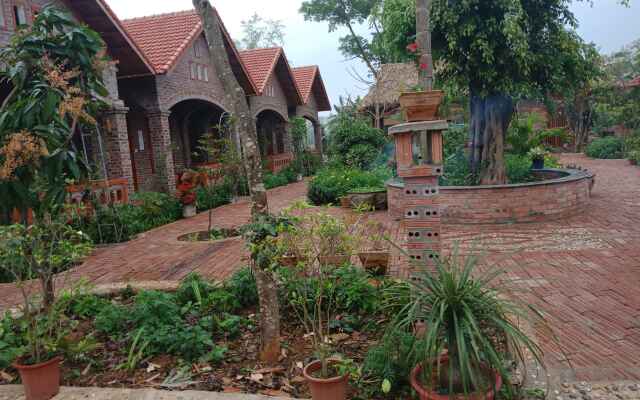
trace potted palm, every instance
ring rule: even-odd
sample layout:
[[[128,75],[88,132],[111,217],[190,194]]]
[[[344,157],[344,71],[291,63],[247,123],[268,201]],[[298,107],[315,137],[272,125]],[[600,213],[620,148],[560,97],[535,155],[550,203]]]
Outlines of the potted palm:
[[[419,361],[410,375],[411,385],[421,399],[439,400],[468,398],[491,400],[504,384],[506,389],[510,390],[508,366],[513,360],[523,362],[526,348],[539,363],[543,365],[541,348],[521,330],[516,321],[536,318],[536,323],[544,323],[540,314],[524,312],[524,308],[507,299],[501,289],[505,283],[497,280],[501,274],[492,269],[476,270],[477,258],[471,256],[465,259],[459,256],[456,245],[451,256],[437,260],[435,272],[419,272],[411,282],[413,298],[400,312],[394,327],[409,330],[423,321],[427,328],[419,339]]]
[[[548,153],[545,148],[541,146],[538,146],[531,149],[528,153],[529,156],[532,160],[532,169],[543,169],[545,164],[545,158]]]
[[[0,268],[11,277],[22,293],[23,303],[19,324],[24,341],[24,345],[12,366],[20,373],[27,400],[47,400],[59,393],[61,352],[69,332],[62,310],[54,302],[54,276],[72,266],[80,259],[88,255],[92,247],[87,237],[80,232],[75,231],[64,222],[47,221],[26,227],[22,225],[0,227]],[[29,291],[35,286],[30,284],[31,279],[38,279],[41,293],[33,294]]]

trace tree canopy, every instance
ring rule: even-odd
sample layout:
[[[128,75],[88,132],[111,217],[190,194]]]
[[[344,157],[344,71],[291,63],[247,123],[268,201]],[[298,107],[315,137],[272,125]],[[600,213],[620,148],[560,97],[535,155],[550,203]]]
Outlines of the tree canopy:
[[[12,88],[0,111],[0,207],[5,214],[16,207],[33,209],[37,212],[50,212],[52,207],[64,201],[67,180],[78,180],[85,176],[86,167],[74,148],[72,140],[74,134],[83,126],[92,126],[96,124],[95,116],[103,103],[99,97],[108,95],[102,81],[102,72],[107,62],[104,51],[105,45],[99,35],[85,26],[77,24],[71,16],[52,7],[46,7],[39,13],[31,27],[23,29],[15,34],[9,45],[0,50],[0,63],[6,66],[0,73],[0,80]]]
[[[251,49],[267,47],[278,47],[283,45],[285,36],[284,29],[285,27],[281,20],[264,19],[255,12],[250,19],[241,21],[243,32],[243,37],[238,46],[244,49]]]

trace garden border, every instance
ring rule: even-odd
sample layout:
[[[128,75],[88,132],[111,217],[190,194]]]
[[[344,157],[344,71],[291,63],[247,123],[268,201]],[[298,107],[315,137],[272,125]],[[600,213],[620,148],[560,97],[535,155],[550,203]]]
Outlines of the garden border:
[[[478,186],[440,187],[442,207],[442,224],[500,224],[542,222],[551,221],[582,213],[588,206],[591,196],[591,191],[595,182],[595,174],[587,170],[567,169],[541,169],[533,173],[550,178],[542,181],[517,184]],[[387,182],[389,209],[389,214],[396,219],[402,219],[406,208],[412,206],[411,200],[402,200],[402,190],[404,183],[395,179]]]

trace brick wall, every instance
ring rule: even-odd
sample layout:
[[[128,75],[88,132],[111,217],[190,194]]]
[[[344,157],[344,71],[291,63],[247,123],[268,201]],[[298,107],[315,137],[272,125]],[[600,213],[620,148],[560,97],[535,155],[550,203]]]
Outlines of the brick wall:
[[[539,183],[486,188],[474,187],[464,188],[440,187],[442,207],[442,222],[448,224],[496,224],[538,222],[560,219],[583,212],[589,206],[591,187],[594,179],[591,174],[580,172],[571,177],[545,183]],[[404,214],[406,205],[402,201],[402,187],[388,186],[389,214],[399,220]]]
[[[210,64],[210,57],[203,35],[195,41],[193,45],[187,48],[174,68],[166,74],[156,76],[156,81],[158,97],[157,101],[160,109],[168,110],[177,103],[183,100],[194,99],[199,99],[211,102],[226,110],[231,108],[224,96],[223,86],[218,77],[218,73],[214,70],[214,66]],[[191,65],[198,65],[207,68],[207,72],[208,82],[203,79],[191,79]],[[199,48],[197,57],[195,47]]]
[[[250,97],[250,104],[252,113],[255,117],[262,111],[266,109],[277,111],[287,121],[289,116],[288,110],[289,108],[285,92],[281,83],[274,73],[267,82],[263,95]],[[266,88],[271,87],[273,87],[273,95],[268,94]]]

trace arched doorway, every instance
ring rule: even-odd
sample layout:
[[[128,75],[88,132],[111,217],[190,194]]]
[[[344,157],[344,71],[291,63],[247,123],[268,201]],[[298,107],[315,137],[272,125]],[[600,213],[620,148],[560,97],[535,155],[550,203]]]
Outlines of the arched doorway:
[[[263,158],[284,154],[286,150],[285,146],[286,124],[286,120],[277,112],[270,110],[264,110],[257,115],[256,119],[259,147]]]
[[[175,169],[178,175],[186,169],[211,165],[217,163],[212,158],[206,148],[215,145],[216,141],[223,139],[231,139],[226,128],[228,113],[220,107],[213,103],[197,99],[190,99],[179,102],[172,107],[169,119]]]

